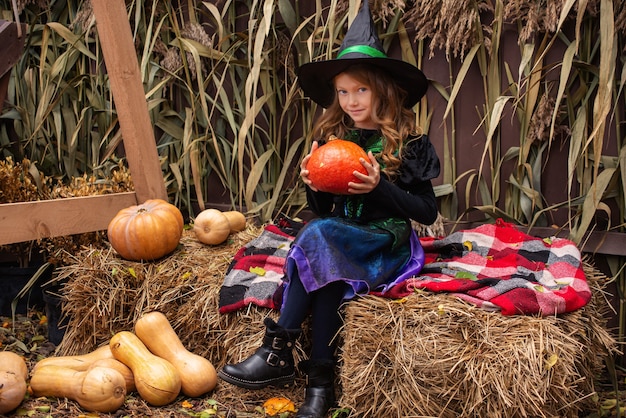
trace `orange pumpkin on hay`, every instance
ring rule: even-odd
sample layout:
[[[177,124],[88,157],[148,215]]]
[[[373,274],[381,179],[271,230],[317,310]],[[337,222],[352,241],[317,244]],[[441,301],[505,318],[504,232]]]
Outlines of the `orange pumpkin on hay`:
[[[156,260],[174,251],[178,245],[181,238],[184,224],[183,216],[177,207],[161,199],[148,199],[143,204],[130,206],[119,211],[109,224],[107,232],[109,241],[114,249],[125,259],[133,261],[148,260]]]

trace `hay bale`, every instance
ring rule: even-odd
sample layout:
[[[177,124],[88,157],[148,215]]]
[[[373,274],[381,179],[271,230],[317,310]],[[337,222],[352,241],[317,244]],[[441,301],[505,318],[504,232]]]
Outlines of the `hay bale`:
[[[342,331],[341,369],[338,378],[341,406],[351,408],[358,417],[407,417],[418,416],[461,417],[574,416],[590,404],[594,389],[594,378],[602,368],[604,356],[615,351],[615,343],[606,330],[600,291],[595,291],[593,301],[583,309],[560,317],[538,318],[525,316],[509,317],[483,311],[449,295],[421,292],[399,301],[367,296],[350,302],[346,308],[346,325]],[[135,322],[145,311],[158,310],[165,313],[184,345],[191,351],[208,358],[217,368],[245,359],[261,344],[266,316],[278,319],[279,312],[254,306],[224,316],[218,312],[219,292],[225,274],[237,250],[261,233],[262,228],[249,225],[244,231],[233,235],[227,243],[219,246],[207,246],[198,242],[191,231],[185,231],[179,248],[168,257],[147,264],[123,260],[110,248],[87,248],[72,256],[75,262],[59,270],[57,281],[65,283],[63,291],[63,314],[69,321],[65,336],[57,350],[58,355],[82,354],[106,343],[115,332],[132,329]],[[299,404],[303,397],[304,378],[299,377],[292,388],[251,391],[220,382],[211,397],[227,407],[251,412],[269,397],[284,396]],[[306,322],[303,337],[297,345],[296,361],[303,359],[310,345]],[[590,283],[597,287],[604,278],[590,266],[586,266]]]
[[[135,262],[122,259],[112,248],[85,248],[77,254],[69,255],[73,262],[59,269],[55,282],[64,283],[61,292],[63,316],[67,322],[65,334],[56,351],[56,355],[70,355],[86,353],[108,342],[114,333],[124,330],[133,330],[134,323],[143,313],[155,310],[163,312],[187,349],[210,360],[216,368],[245,359],[261,344],[265,328],[263,322],[267,316],[277,320],[279,315],[277,311],[254,306],[229,314],[218,313],[219,291],[228,267],[239,249],[261,233],[262,228],[249,224],[244,231],[232,235],[227,243],[217,246],[208,246],[198,242],[192,231],[184,231],[179,247],[169,256],[153,262]],[[224,405],[240,410],[254,409],[264,400],[279,394],[295,401],[302,401],[302,385],[282,390],[271,389],[251,391],[220,382],[212,396]],[[297,346],[296,358],[301,359],[307,339],[303,339]]]
[[[342,367],[340,377],[342,392],[340,404],[358,412],[358,417],[411,417],[426,416],[449,417],[577,417],[579,412],[592,405],[595,378],[602,370],[604,358],[616,351],[615,342],[605,328],[603,307],[607,305],[596,290],[593,300],[584,308],[560,317],[505,316],[476,308],[450,295],[419,292],[402,300],[390,300],[374,297],[366,297],[350,302],[346,308],[346,323],[343,334]],[[587,264],[585,270],[591,286],[598,287],[604,276]]]

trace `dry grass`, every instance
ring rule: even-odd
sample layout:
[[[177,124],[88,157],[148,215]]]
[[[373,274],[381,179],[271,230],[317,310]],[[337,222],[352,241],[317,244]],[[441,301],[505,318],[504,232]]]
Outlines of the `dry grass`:
[[[587,265],[589,280],[596,289],[593,302],[582,310],[557,318],[507,317],[475,308],[451,296],[421,292],[399,301],[368,297],[350,302],[346,309],[347,325],[343,332],[342,366],[339,376],[341,405],[357,411],[359,417],[462,416],[574,416],[589,405],[594,389],[593,379],[601,370],[604,356],[615,350],[614,342],[604,327],[600,283],[604,277]],[[254,307],[224,315],[218,313],[218,297],[221,283],[235,252],[261,232],[261,228],[249,225],[246,230],[230,237],[229,243],[212,247],[198,243],[190,231],[186,231],[179,247],[172,255],[153,263],[140,263],[121,260],[113,250],[87,248],[74,256],[74,264],[62,268],[58,280],[66,282],[64,310],[70,322],[57,354],[76,354],[86,352],[106,343],[115,332],[130,329],[142,313],[153,310],[163,311],[188,349],[209,359],[217,367],[246,358],[260,345],[264,330],[263,321],[266,316],[279,317],[276,311]],[[302,399],[304,382],[300,377],[293,388],[249,391],[221,382],[210,396],[233,410],[250,411],[272,396],[285,396],[298,404]],[[299,342],[296,355],[298,361],[308,349],[309,341],[305,338]]]
[[[245,231],[231,236],[228,243],[218,246],[207,246],[196,240],[192,231],[184,231],[179,248],[171,255],[151,263],[133,262],[121,259],[113,249],[87,248],[74,256],[75,263],[61,269],[55,281],[66,283],[63,290],[65,310],[69,320],[66,337],[57,350],[64,354],[74,354],[95,348],[105,342],[117,331],[131,329],[136,320],[145,312],[156,310],[166,313],[174,328],[179,332],[183,326],[186,331],[181,333],[181,340],[199,354],[206,356],[218,363],[224,358],[224,350],[206,342],[215,338],[214,334],[232,325],[230,316],[218,315],[218,295],[222,280],[236,250],[260,233],[258,228],[250,226]],[[251,315],[243,313],[242,320]]]
[[[392,301],[374,297],[366,297],[350,303],[347,308],[341,381],[343,393],[341,404],[358,411],[360,417],[406,417],[413,416],[463,417],[577,417],[579,412],[593,404],[594,379],[602,369],[605,356],[615,351],[615,342],[605,328],[603,312],[606,305],[597,287],[605,278],[587,264],[586,269],[590,282],[597,288],[593,301],[581,310],[559,317],[504,316],[476,308],[450,295],[421,292],[401,301]]]
[[[112,166],[93,174],[74,177],[67,183],[46,175],[38,169],[37,164],[26,159],[15,163],[10,156],[0,162],[0,204],[7,203],[24,202],[110,194],[130,191],[134,189],[129,170],[120,162],[117,166]],[[87,245],[98,247],[105,245],[106,235],[102,230],[87,233],[56,237],[44,238],[34,241],[23,242],[0,246],[0,251],[6,251],[21,258],[25,255],[30,258],[31,253],[37,252],[41,253],[46,261],[56,265],[62,265],[73,264],[75,259],[71,257]]]
[[[463,57],[472,46],[478,42],[480,36],[480,31],[489,31],[488,25],[481,24],[480,13],[487,15],[493,12],[493,5],[489,2],[482,1],[472,2],[462,2],[446,0],[415,0],[415,6],[406,10],[405,19],[409,27],[415,28],[415,41],[427,39],[430,43],[430,57],[434,56],[437,49],[444,50],[447,57]],[[489,39],[487,35],[483,41],[487,45]]]
[[[185,231],[179,248],[170,256],[152,263],[131,262],[121,259],[113,249],[87,248],[73,256],[74,263],[60,269],[56,281],[66,283],[63,289],[63,311],[68,321],[65,337],[57,349],[56,355],[70,355],[88,352],[108,342],[113,334],[122,330],[132,330],[135,322],[143,313],[154,310],[165,313],[185,346],[190,350],[209,359],[217,369],[228,363],[237,362],[247,357],[260,345],[264,331],[263,318],[270,316],[277,320],[278,312],[253,306],[248,309],[225,315],[218,313],[219,291],[226,271],[236,251],[260,233],[260,227],[249,225],[244,231],[232,235],[227,243],[219,246],[207,246],[198,242],[192,231]],[[250,410],[272,396],[283,395],[298,402],[302,400],[302,384],[285,390],[268,389],[259,391],[244,390],[228,384],[220,384],[211,396],[235,410]],[[302,348],[299,344],[297,359],[302,358]]]

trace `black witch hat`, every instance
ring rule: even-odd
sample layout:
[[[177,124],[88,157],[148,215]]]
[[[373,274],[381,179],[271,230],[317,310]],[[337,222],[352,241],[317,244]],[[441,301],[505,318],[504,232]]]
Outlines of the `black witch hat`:
[[[402,89],[408,94],[404,105],[409,108],[416,104],[426,92],[428,85],[428,81],[424,74],[416,67],[404,61],[387,57],[375,29],[369,8],[368,0],[362,0],[362,5],[358,14],[349,28],[341,45],[336,59],[308,63],[301,66],[298,70],[298,80],[304,94],[320,105],[325,108],[332,104],[336,93],[333,84],[333,78],[353,64],[365,64],[377,66],[390,74]]]

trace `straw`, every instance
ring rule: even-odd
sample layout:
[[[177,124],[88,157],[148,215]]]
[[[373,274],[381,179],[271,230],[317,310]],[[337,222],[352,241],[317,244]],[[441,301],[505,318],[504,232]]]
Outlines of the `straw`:
[[[586,261],[585,270],[594,294],[592,301],[582,309],[559,317],[506,316],[474,307],[451,295],[421,291],[399,301],[369,296],[350,301],[345,308],[346,322],[341,335],[340,367],[337,380],[340,405],[351,409],[358,417],[529,417],[574,416],[592,405],[595,389],[594,380],[602,371],[604,358],[617,352],[615,342],[606,329],[606,303],[602,289],[606,278]],[[151,263],[123,261],[112,248],[86,248],[72,256],[75,262],[61,269],[56,280],[63,283],[63,312],[68,322],[65,336],[57,350],[58,355],[82,354],[107,343],[115,332],[133,329],[133,324],[145,311],[158,310],[165,314],[187,349],[209,359],[216,368],[245,359],[262,343],[265,317],[278,318],[278,311],[253,306],[228,314],[218,313],[219,289],[237,250],[261,233],[262,227],[248,225],[244,231],[234,234],[224,245],[210,246],[199,243],[191,231],[185,231],[179,248],[169,256]],[[285,389],[270,388],[258,391],[241,389],[221,381],[210,397],[231,409],[250,411],[272,396],[284,396],[299,404],[303,396],[304,378],[299,375],[295,386]],[[296,346],[296,362],[305,358],[310,344],[306,322],[303,335]]]

